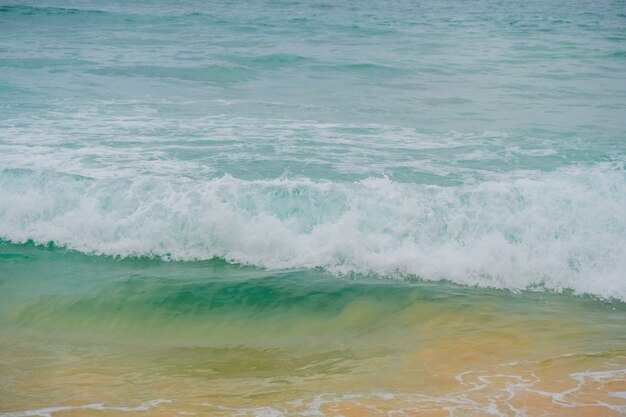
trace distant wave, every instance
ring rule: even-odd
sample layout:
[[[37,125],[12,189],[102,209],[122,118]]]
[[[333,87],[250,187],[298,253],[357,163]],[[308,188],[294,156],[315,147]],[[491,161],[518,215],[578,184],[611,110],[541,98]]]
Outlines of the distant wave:
[[[199,17],[211,19],[212,15],[208,13],[192,12],[171,14],[173,13],[159,14],[160,9],[151,9],[147,6],[143,11],[141,8],[132,10],[132,12],[122,9],[118,9],[108,10],[92,8],[75,8],[44,6],[18,5],[4,5],[0,7],[0,13],[27,16],[46,16],[50,17],[57,16],[73,16],[78,17],[97,16],[102,18],[117,17],[123,18],[127,23],[129,19],[138,18],[145,18],[162,20],[193,19]],[[220,18],[214,23],[229,23]],[[100,6],[107,6],[102,4]]]
[[[98,75],[117,77],[135,77],[164,78],[177,79],[185,81],[194,81],[225,84],[248,80],[253,77],[252,71],[242,67],[211,65],[212,66],[192,67],[175,67],[153,66],[108,67],[90,70],[88,72]]]
[[[550,173],[538,173],[524,179],[503,176],[500,180],[449,187],[400,183],[383,178],[370,178],[356,182],[313,181],[308,179],[242,180],[228,176],[206,180],[150,176],[121,179],[98,179],[34,170],[3,170],[0,176],[0,237],[19,244],[31,240],[39,244],[50,242],[87,253],[117,256],[150,256],[179,260],[223,259],[270,269],[323,268],[336,274],[355,273],[419,277],[432,280],[447,279],[460,284],[516,289],[539,286],[558,291],[563,289],[626,300],[626,171],[608,166],[563,169]]]
[[[56,15],[79,14],[87,13],[92,14],[101,14],[106,12],[97,10],[77,9],[73,8],[51,7],[43,7],[20,5],[9,6],[8,4],[4,6],[0,6],[0,13],[8,13],[26,15],[35,15],[39,14],[48,15]]]

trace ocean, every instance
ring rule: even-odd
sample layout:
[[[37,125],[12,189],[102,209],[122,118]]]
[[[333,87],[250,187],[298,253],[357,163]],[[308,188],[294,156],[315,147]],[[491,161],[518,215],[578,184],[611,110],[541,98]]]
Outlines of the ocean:
[[[0,417],[143,416],[626,416],[626,1],[355,1],[195,0],[138,2],[110,0],[0,1]]]

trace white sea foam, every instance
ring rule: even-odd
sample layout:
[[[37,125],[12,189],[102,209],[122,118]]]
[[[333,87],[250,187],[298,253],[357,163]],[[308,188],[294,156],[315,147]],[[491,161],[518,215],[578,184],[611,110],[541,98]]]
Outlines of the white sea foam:
[[[271,269],[321,267],[335,273],[369,273],[400,276],[412,275],[431,280],[447,279],[462,284],[514,289],[540,286],[558,291],[564,289],[626,300],[626,179],[624,170],[608,165],[565,169],[554,172],[501,176],[501,180],[446,187],[398,183],[385,178],[370,178],[357,182],[314,181],[307,179],[242,180],[228,176],[206,180],[151,176],[93,179],[44,171],[4,170],[0,176],[0,236],[13,242],[51,242],[87,253],[120,256],[157,256],[178,260],[196,260],[216,257]]]
[[[220,415],[273,417],[290,416],[324,416],[334,409],[337,415],[342,415],[340,406],[371,410],[375,414],[392,416],[417,415],[424,413],[441,412],[450,416],[469,415],[490,415],[502,417],[521,417],[540,408],[529,410],[528,397],[536,398],[538,408],[543,398],[554,409],[563,411],[577,409],[592,410],[606,414],[616,413],[620,415],[626,412],[624,391],[611,391],[611,384],[618,386],[625,381],[626,372],[621,362],[605,363],[607,369],[571,373],[556,383],[544,379],[535,373],[518,367],[519,363],[502,364],[493,369],[464,371],[455,377],[459,384],[457,388],[438,395],[415,392],[379,392],[323,393],[310,398],[303,398],[281,403],[243,407],[229,406],[206,402],[189,404],[181,401],[159,399],[145,402],[135,407],[112,406],[99,403],[74,406],[63,406],[9,413],[0,413],[0,417],[53,417],[60,412],[78,410],[102,410],[124,412],[148,411],[167,404],[170,413],[178,415],[193,415],[207,412]],[[547,390],[542,382],[548,382],[553,390]],[[563,355],[552,359],[566,359],[572,355]],[[525,365],[536,367],[537,362],[529,362]]]
[[[0,417],[51,417],[56,413],[65,411],[80,410],[86,410],[126,412],[147,411],[162,404],[168,403],[172,402],[170,400],[159,399],[147,401],[135,407],[108,406],[102,403],[98,403],[75,406],[67,406],[51,407],[12,413],[0,413]]]

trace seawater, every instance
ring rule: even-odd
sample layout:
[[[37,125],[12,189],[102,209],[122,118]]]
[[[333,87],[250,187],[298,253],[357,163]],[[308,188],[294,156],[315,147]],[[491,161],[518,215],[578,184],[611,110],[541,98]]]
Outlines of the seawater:
[[[620,416],[626,409],[626,2],[399,1],[395,2],[200,1],[104,2],[72,1],[3,2],[0,6],[0,416],[245,415]]]

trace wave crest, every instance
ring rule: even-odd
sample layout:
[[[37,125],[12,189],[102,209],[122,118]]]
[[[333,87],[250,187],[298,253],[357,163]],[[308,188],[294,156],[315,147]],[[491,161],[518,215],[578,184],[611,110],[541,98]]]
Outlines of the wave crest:
[[[154,256],[178,260],[199,260],[216,258],[273,269],[321,267],[336,274],[357,273],[419,277],[434,280],[446,279],[462,284],[518,289],[539,285],[552,290],[572,289],[577,292],[626,300],[626,213],[626,180],[624,170],[592,168],[573,168],[521,178],[513,176],[494,181],[450,187],[397,183],[385,178],[369,178],[355,183],[317,182],[306,179],[243,180],[227,176],[207,180],[146,177],[131,179],[98,179],[25,170],[4,170],[0,176],[0,236],[18,244],[30,240],[40,243],[54,242],[86,253],[119,256]]]

